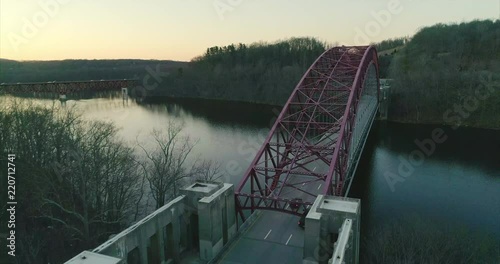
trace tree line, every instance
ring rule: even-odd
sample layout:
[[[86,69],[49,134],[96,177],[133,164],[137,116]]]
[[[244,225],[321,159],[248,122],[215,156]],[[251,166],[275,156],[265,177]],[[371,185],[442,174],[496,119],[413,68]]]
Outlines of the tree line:
[[[248,45],[240,43],[221,47],[216,46],[207,49],[204,54],[193,59],[186,67],[171,75],[165,83],[148,95],[149,99],[165,96],[199,98],[250,102],[279,105],[284,103],[304,73],[316,58],[325,51],[327,44],[312,38],[293,38],[272,43],[261,42]]]
[[[361,260],[361,263],[475,263],[479,264],[486,263],[499,263],[500,259],[500,249],[496,238],[492,235],[485,234],[475,231],[463,226],[452,223],[436,223],[423,218],[417,214],[413,214],[409,216],[397,219],[392,219],[363,237]]]
[[[118,129],[112,123],[85,120],[76,111],[52,107],[39,106],[16,100],[0,105],[0,162],[7,168],[8,154],[15,154],[16,201],[19,205],[16,210],[16,263],[62,263],[82,251],[95,247],[123,229],[178,196],[180,187],[196,180],[213,181],[221,177],[217,161],[196,159],[195,164],[188,164],[186,160],[197,142],[183,133],[180,124],[170,123],[163,129],[152,131],[153,145],[138,141],[134,145],[127,144],[117,136]],[[1,233],[7,233],[7,195],[0,195],[1,211]],[[1,189],[7,190],[7,170],[1,170]],[[12,259],[3,254],[2,259]]]
[[[389,119],[394,121],[420,123],[437,123],[458,126],[462,125],[478,127],[500,128],[500,119],[498,115],[500,111],[500,21],[483,20],[457,24],[440,24],[422,29],[400,50],[394,56],[389,67],[388,78],[393,79],[390,91]]]
[[[389,78],[389,67],[394,57],[404,46],[404,45],[410,41],[410,37],[403,37],[399,38],[390,39],[377,43],[371,43],[377,48],[378,54],[378,58],[379,70],[380,78]]]

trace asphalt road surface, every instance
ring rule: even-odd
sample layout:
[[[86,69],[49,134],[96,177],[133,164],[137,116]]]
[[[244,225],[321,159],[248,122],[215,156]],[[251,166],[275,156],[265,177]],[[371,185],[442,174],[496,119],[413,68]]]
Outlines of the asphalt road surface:
[[[250,264],[281,263],[298,264],[302,263],[304,230],[298,226],[299,217],[292,215],[278,212],[268,211],[263,211],[259,217],[228,249],[224,254],[219,263],[230,264]]]
[[[301,264],[303,256],[304,236],[304,230],[298,226],[299,216],[279,212],[269,211],[262,211],[254,223],[245,230],[223,255],[219,263],[230,264],[265,264],[269,263],[278,264]],[[314,193],[319,193],[323,182],[311,182],[304,184],[304,188],[309,192]],[[283,195],[289,198],[302,198],[306,201],[312,200],[306,193],[294,191]],[[291,176],[289,182],[304,182],[311,177],[306,176]]]

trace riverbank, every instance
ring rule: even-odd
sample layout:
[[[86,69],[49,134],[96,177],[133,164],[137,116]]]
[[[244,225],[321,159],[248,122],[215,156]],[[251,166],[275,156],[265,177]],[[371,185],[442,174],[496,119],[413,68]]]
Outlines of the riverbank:
[[[208,108],[214,108],[214,110],[220,109],[222,112],[232,108],[237,111],[240,108],[255,107],[255,111],[262,111],[263,108],[267,111],[271,110],[277,117],[283,108],[283,105],[272,104],[268,104],[260,102],[245,101],[229,100],[209,98],[193,97],[158,96],[151,97],[148,97],[142,102],[148,104],[159,104],[168,102],[171,103],[179,103],[194,106]],[[400,124],[425,125],[444,126],[454,127],[454,129],[465,128],[473,128],[493,130],[500,130],[500,126],[475,126],[465,123],[458,124],[454,123],[434,122],[418,122],[414,120],[405,120],[386,118],[388,119],[382,119],[378,115],[376,120],[390,122]]]

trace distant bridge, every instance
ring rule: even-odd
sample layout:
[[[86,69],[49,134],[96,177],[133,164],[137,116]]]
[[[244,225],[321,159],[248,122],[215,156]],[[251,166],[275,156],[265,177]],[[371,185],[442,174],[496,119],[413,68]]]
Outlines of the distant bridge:
[[[0,93],[16,94],[29,93],[40,93],[63,94],[67,94],[78,93],[88,91],[96,92],[113,91],[119,91],[123,88],[130,88],[136,85],[137,80],[133,79],[121,79],[117,80],[101,80],[79,81],[52,81],[46,82],[24,83],[4,83],[0,84]]]

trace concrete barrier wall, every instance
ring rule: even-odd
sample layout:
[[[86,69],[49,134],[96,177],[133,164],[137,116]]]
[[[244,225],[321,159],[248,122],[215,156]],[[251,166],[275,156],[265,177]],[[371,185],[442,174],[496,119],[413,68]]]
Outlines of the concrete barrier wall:
[[[230,184],[224,184],[222,187],[209,196],[207,196],[199,200],[198,205],[199,228],[200,250],[200,259],[203,261],[209,261],[215,257],[235,234],[236,232],[236,222],[234,202],[234,187]]]
[[[182,221],[185,208],[184,202],[185,196],[180,196],[175,199],[117,235],[103,244],[93,250],[92,252],[119,258],[125,261],[124,263],[136,262],[139,258],[141,263],[169,263],[179,259],[181,236],[186,225]],[[172,253],[168,258],[166,254],[168,246],[173,246]],[[169,227],[172,230],[168,231]]]
[[[113,264],[117,263],[136,264],[160,263],[164,264],[181,262],[181,256],[190,258],[199,253],[199,263],[206,263],[216,256],[234,236],[237,230],[234,197],[234,188],[232,184],[220,183],[207,183],[197,182],[181,190],[183,194],[118,234],[90,252],[85,251],[66,263],[71,264],[81,264],[85,263],[100,264]]]
[[[329,263],[331,256],[340,244],[341,241],[335,239],[333,235],[337,235],[341,234],[341,229],[345,221],[348,220],[351,229],[348,233],[352,234],[347,241],[347,251],[342,251],[342,257],[346,263],[359,263],[360,224],[361,201],[357,199],[341,197],[319,195],[315,201],[306,217],[304,240],[304,253],[303,264],[325,264]],[[336,246],[333,245],[337,242]]]

